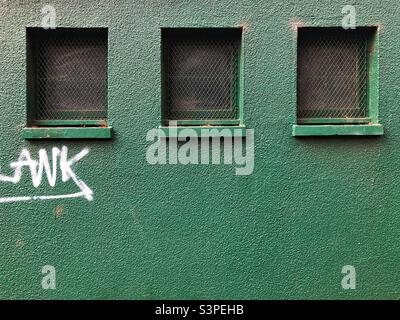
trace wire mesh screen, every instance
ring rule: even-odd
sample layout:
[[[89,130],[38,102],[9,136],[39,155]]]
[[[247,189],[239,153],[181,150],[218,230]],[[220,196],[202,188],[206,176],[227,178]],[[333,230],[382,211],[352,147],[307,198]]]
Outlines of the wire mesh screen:
[[[368,96],[367,92],[368,76],[368,35],[363,32],[338,30],[334,31],[308,30],[299,33],[298,52],[298,118],[364,118],[368,116]]]
[[[199,31],[185,35],[179,34],[164,38],[164,91],[165,95],[164,104],[165,117],[169,120],[203,120],[238,119],[239,56],[240,34],[235,37],[207,32],[199,36]]]
[[[35,120],[102,120],[107,118],[107,32],[102,30],[61,30],[43,30],[35,36],[35,67],[36,71],[35,110]]]

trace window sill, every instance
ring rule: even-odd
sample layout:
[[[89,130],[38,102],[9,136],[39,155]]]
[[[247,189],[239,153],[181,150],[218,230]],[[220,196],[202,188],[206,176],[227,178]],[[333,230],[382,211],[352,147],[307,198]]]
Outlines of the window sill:
[[[377,124],[371,124],[367,125],[292,125],[292,132],[293,136],[379,136],[384,134],[384,130],[383,125]]]
[[[45,128],[41,127],[42,128],[24,128],[22,132],[22,137],[29,140],[34,139],[108,139],[112,137],[112,127],[59,127]]]
[[[213,137],[223,137],[225,132],[230,131],[230,137],[246,137],[246,126],[184,126],[176,127],[160,126],[158,130],[162,131],[165,137],[174,138],[185,137],[189,138],[192,137],[203,137],[207,136],[212,138]]]

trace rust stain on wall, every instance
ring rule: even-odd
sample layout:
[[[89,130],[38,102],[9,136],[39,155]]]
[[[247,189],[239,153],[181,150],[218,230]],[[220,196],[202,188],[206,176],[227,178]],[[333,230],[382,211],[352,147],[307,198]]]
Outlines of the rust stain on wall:
[[[25,241],[24,241],[20,239],[16,241],[16,246],[17,248],[21,248],[25,245]]]
[[[64,209],[64,206],[62,205],[58,206],[55,209],[55,216],[57,219],[62,217]]]

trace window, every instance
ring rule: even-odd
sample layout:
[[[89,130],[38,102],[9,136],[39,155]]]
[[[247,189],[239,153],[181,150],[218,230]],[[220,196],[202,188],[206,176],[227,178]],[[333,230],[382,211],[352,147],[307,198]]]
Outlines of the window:
[[[304,130],[317,132],[325,128],[325,132],[344,132],[351,133],[351,129],[357,134],[361,131],[365,133],[365,127],[356,125],[366,125],[372,127],[371,132],[381,131],[381,126],[372,126],[378,124],[378,77],[377,28],[360,28],[353,30],[345,30],[341,28],[306,28],[299,28],[298,39],[297,64],[297,124],[310,126]],[[336,129],[329,128],[328,126],[310,127],[312,125],[336,125]]]
[[[87,128],[94,132],[93,127],[107,127],[107,29],[84,29],[62,28],[51,30],[36,28],[29,28],[27,33],[28,57],[27,63],[28,73],[28,123],[30,127],[52,128],[53,130],[46,133],[55,132],[55,128],[62,127],[64,131],[69,128]],[[88,129],[85,133],[87,138]]]
[[[163,124],[167,124],[171,121],[177,121],[178,125],[240,125],[243,120],[242,114],[241,73],[241,46],[242,28],[218,28],[216,29],[162,29],[162,76],[163,80],[162,89],[163,94],[162,103],[162,112]]]

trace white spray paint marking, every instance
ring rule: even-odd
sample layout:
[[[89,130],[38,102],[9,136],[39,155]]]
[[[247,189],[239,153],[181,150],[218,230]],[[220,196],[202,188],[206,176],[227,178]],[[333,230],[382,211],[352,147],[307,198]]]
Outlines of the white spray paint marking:
[[[64,199],[79,198],[84,198],[89,201],[93,201],[93,192],[84,181],[79,178],[74,172],[71,167],[83,158],[89,153],[89,149],[86,148],[68,160],[68,148],[64,146],[60,149],[56,147],[52,148],[52,166],[50,165],[47,151],[44,149],[39,150],[39,157],[38,161],[31,158],[30,152],[25,149],[22,150],[17,161],[10,164],[10,166],[14,171],[14,176],[6,176],[1,173],[1,166],[0,169],[0,182],[5,182],[17,184],[21,181],[24,166],[25,167],[29,168],[33,185],[36,189],[42,184],[44,173],[51,188],[55,186],[57,181],[57,169],[60,168],[62,182],[65,183],[72,180],[81,191],[77,193],[65,195],[45,196],[30,196],[18,197],[0,198],[0,203],[9,203],[27,201]]]

